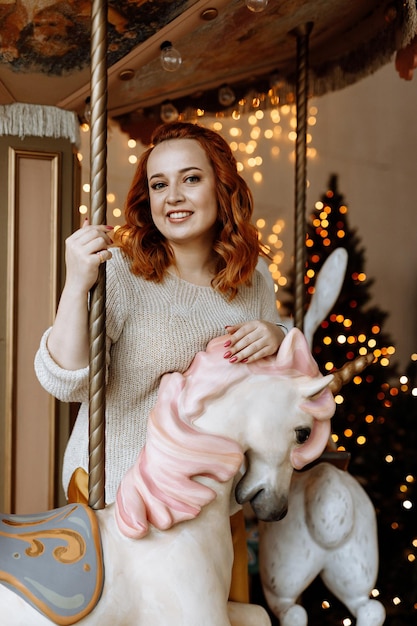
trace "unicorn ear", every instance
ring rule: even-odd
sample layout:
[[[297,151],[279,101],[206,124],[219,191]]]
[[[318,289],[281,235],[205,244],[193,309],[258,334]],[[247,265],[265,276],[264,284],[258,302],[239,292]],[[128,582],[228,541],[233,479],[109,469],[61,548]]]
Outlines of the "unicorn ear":
[[[314,417],[312,430],[309,438],[306,443],[299,447],[292,450],[291,455],[291,460],[292,464],[295,469],[300,469],[320,456],[326,447],[330,434],[330,420],[335,411],[336,407],[333,395],[328,387],[334,376],[331,374],[324,377],[317,378],[307,382],[302,388],[302,392],[305,399],[299,407]]]
[[[301,331],[297,328],[293,328],[284,339],[277,353],[276,364],[278,368],[289,373],[309,376],[314,377],[318,376],[320,373],[316,362],[312,356],[306,339]]]
[[[331,310],[335,303],[340,293],[343,283],[346,271],[348,259],[348,254],[346,249],[342,248],[336,248],[329,256],[323,264],[316,278],[314,293],[311,300],[306,314],[304,318],[303,327],[304,334],[310,347],[312,346],[314,334],[320,324]]]
[[[306,398],[311,398],[315,396],[325,389],[334,379],[334,374],[329,374],[327,375],[312,379],[309,379],[302,383],[301,389],[302,395]]]

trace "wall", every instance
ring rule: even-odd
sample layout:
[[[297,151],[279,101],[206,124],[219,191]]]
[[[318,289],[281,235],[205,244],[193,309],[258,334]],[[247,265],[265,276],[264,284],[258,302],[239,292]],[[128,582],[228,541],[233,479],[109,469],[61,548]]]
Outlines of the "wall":
[[[318,128],[314,135],[319,156],[310,169],[309,207],[325,191],[329,173],[339,173],[339,188],[349,206],[350,225],[356,227],[366,252],[366,274],[376,280],[372,288],[373,303],[389,313],[385,328],[396,346],[399,363],[406,368],[411,353],[417,351],[417,182],[416,170],[417,162],[417,77],[411,83],[400,79],[392,66],[388,65],[371,77],[346,90],[326,96],[319,103]]]

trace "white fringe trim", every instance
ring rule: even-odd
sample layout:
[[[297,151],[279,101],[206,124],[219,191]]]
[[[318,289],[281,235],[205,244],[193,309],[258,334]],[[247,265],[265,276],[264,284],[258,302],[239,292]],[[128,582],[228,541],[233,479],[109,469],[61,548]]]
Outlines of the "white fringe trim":
[[[384,26],[368,40],[364,40],[356,49],[350,50],[335,60],[325,61],[309,70],[309,97],[320,97],[330,92],[339,90],[356,83],[360,80],[372,74],[380,68],[390,62],[396,51],[406,46],[416,36],[417,28],[417,11],[416,0],[403,0],[401,8],[401,20],[399,24],[395,21]],[[283,102],[290,95],[294,95],[296,88],[296,78],[295,74],[286,78],[280,92]]]
[[[0,136],[5,135],[17,136],[22,140],[27,136],[62,138],[68,139],[79,148],[80,144],[80,135],[78,118],[74,112],[68,111],[52,106],[47,106],[18,103],[7,105],[0,105]]]

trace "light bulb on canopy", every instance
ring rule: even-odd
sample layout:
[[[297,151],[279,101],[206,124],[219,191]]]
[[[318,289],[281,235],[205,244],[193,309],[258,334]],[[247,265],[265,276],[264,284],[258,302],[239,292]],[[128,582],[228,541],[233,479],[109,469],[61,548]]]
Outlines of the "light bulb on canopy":
[[[247,8],[253,12],[260,12],[264,10],[268,4],[268,0],[245,0],[245,1]]]
[[[220,87],[218,93],[218,100],[221,105],[226,107],[231,105],[236,101],[236,96],[234,92],[229,85],[225,84]]]
[[[177,71],[182,63],[182,58],[180,52],[174,48],[171,42],[165,41],[160,45],[161,52],[160,56],[161,64],[164,70],[171,72]]]
[[[177,109],[172,102],[168,101],[164,101],[161,106],[160,113],[161,120],[166,123],[171,122],[177,121],[179,117],[179,113]]]
[[[91,120],[91,99],[92,98],[88,97],[85,99],[84,118],[85,122],[88,124],[90,124]]]

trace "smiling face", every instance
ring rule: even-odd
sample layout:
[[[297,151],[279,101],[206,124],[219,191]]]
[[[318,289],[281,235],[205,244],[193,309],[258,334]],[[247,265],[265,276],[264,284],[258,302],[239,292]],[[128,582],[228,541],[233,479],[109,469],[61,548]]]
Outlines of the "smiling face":
[[[177,245],[213,245],[218,215],[214,171],[204,150],[196,139],[176,139],[165,141],[155,147],[149,157],[147,167],[151,214],[156,227],[173,247]]]

